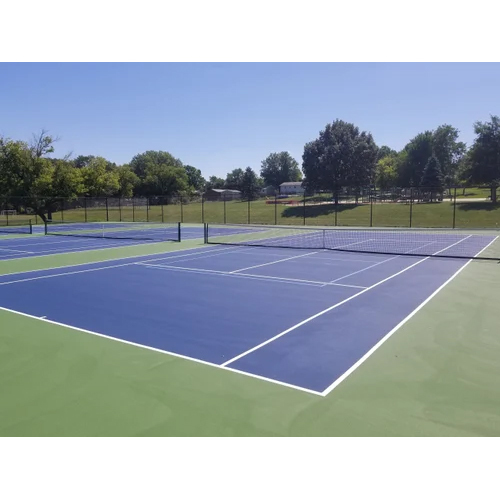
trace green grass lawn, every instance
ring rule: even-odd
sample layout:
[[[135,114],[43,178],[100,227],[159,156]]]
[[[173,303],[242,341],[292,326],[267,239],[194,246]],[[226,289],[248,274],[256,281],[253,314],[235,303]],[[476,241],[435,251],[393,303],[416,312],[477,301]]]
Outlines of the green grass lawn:
[[[196,223],[275,224],[343,226],[410,227],[410,204],[400,203],[374,203],[372,208],[368,203],[341,202],[336,208],[330,196],[307,197],[305,205],[302,197],[288,198],[289,204],[271,204],[262,199],[249,203],[245,201],[211,202],[194,202],[181,205],[180,203],[161,206],[150,206],[124,207],[120,210],[115,206],[107,211],[103,208],[78,209],[55,212],[52,221],[76,222],[91,221],[156,221]],[[483,197],[484,191],[470,188],[471,197],[466,199],[458,198],[454,215],[454,205],[448,201],[429,203],[416,203],[412,204],[411,227],[435,227],[452,228],[455,216],[455,228],[500,228],[500,204],[493,204],[488,201],[468,201]]]

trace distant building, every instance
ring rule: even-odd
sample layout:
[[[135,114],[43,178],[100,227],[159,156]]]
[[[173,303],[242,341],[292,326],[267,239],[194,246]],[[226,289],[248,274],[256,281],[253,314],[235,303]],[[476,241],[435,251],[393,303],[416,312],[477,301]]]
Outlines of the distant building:
[[[302,194],[306,191],[305,190],[302,185],[302,182],[285,182],[281,184],[280,183],[279,191],[280,189],[280,194],[289,194],[287,195],[296,194]]]
[[[204,193],[204,199],[208,201],[220,201],[227,200],[225,201],[233,200],[241,198],[241,191],[237,190],[225,189],[210,189]]]
[[[268,186],[266,187],[265,187],[260,190],[260,194],[266,196],[274,196],[276,192],[276,189],[272,186]]]

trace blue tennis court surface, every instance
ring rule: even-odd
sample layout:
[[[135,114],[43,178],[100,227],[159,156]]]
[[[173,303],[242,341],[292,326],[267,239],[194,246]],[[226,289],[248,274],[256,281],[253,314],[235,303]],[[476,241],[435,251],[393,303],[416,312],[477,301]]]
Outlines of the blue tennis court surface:
[[[0,276],[0,302],[3,308],[79,329],[166,352],[318,394],[325,395],[381,341],[466,264],[465,260],[401,255],[392,256],[357,253],[332,252],[327,250],[213,246],[206,245],[202,248],[162,254],[151,257],[137,257],[69,267]],[[2,246],[12,242],[27,244],[28,239],[1,241]],[[486,246],[486,241],[477,242],[476,253]]]
[[[4,238],[0,238],[0,260],[7,260],[72,252],[112,248],[157,242],[162,240],[157,238],[158,231],[129,231],[130,239],[112,239],[113,233],[109,234],[112,238],[62,236],[53,235],[42,236],[44,228],[35,226],[33,231],[37,235]],[[203,227],[182,226],[182,240],[203,238]],[[93,226],[92,223],[83,224],[59,225],[55,224],[52,228],[62,230],[70,228],[75,232],[80,231],[84,234],[89,228],[102,226],[102,224]],[[169,229],[169,234],[175,235],[177,229]],[[111,229],[119,225],[106,224]],[[160,233],[161,237],[166,233]]]

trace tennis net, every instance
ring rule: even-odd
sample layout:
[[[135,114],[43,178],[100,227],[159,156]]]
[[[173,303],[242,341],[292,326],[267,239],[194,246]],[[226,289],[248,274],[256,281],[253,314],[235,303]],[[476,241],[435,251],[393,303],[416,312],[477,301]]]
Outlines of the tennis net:
[[[32,234],[32,223],[31,219],[11,219],[9,220],[0,220],[0,233],[15,234]]]
[[[45,225],[45,235],[91,238],[122,239],[131,240],[160,241],[170,241],[181,242],[181,226],[180,222],[174,223],[128,222],[118,223],[98,223],[94,222],[80,223],[51,223],[47,222]]]
[[[205,244],[216,244],[265,247],[327,250],[394,255],[409,255],[421,257],[439,257],[492,260],[500,260],[500,241],[498,233],[494,231],[471,231],[420,229],[407,230],[334,228],[325,229],[319,228],[305,228],[274,226],[261,226],[219,225],[205,224]]]

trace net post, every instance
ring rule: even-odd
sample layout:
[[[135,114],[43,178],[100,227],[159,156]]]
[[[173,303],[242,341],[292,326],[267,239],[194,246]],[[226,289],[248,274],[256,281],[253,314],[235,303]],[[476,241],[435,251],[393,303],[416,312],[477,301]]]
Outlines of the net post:
[[[204,243],[207,244],[208,244],[208,223],[204,223]]]
[[[178,233],[178,237],[177,241],[180,242],[181,242],[181,222],[178,222],[178,228],[177,226]]]
[[[33,230],[32,219],[29,219],[29,234],[33,234]]]
[[[456,227],[456,211],[457,193],[457,189],[455,186],[454,190],[453,205],[453,217],[452,228],[455,229]]]
[[[44,222],[44,234],[47,235],[48,235],[48,225],[46,219]]]
[[[411,229],[412,225],[412,219],[413,203],[413,199],[414,195],[413,192],[413,188],[410,188],[410,207],[409,222],[409,226]]]

